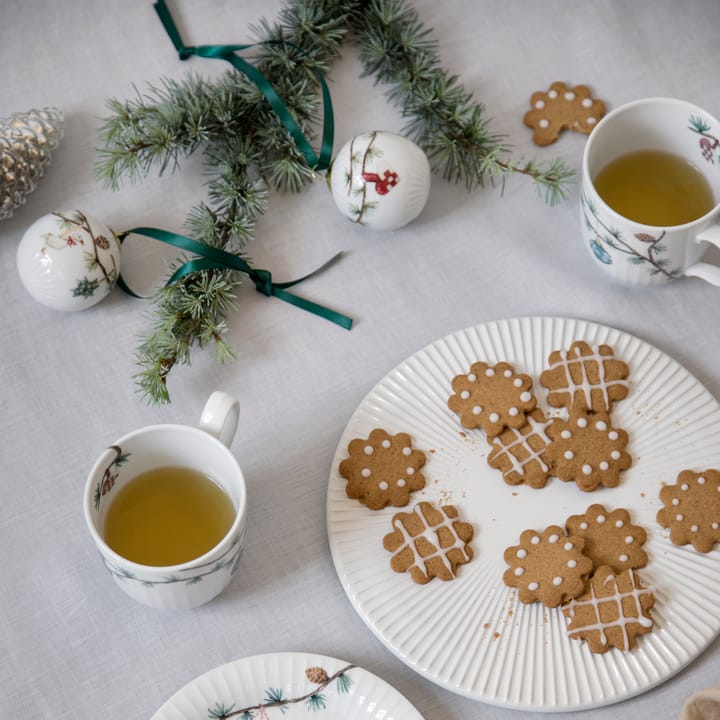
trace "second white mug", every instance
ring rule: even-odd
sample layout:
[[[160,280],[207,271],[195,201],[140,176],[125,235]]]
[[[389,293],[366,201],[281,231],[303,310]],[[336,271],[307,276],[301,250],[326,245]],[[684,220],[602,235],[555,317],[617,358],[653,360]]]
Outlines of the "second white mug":
[[[581,219],[584,243],[599,268],[609,275],[625,283],[644,285],[662,283],[685,276],[698,277],[720,286],[720,267],[702,260],[710,245],[720,246],[720,121],[696,105],[673,98],[647,98],[623,105],[604,117],[591,134],[585,146],[582,168]],[[595,189],[594,181],[598,174],[608,163],[625,154],[641,150],[661,150],[684,158],[698,170],[708,182],[715,198],[715,206],[701,217],[685,224],[666,227],[637,222],[623,216],[611,208]]]
[[[223,392],[215,392],[209,398],[202,412],[198,426],[175,424],[161,424],[140,428],[116,440],[100,457],[91,469],[85,486],[84,509],[87,525],[105,566],[118,586],[132,598],[147,606],[166,609],[188,609],[209,601],[221,592],[236,574],[245,538],[247,511],[246,485],[241,468],[229,448],[237,427],[239,414],[237,400]],[[109,508],[121,489],[143,473],[165,467],[183,467],[212,479],[229,498],[234,510],[234,517],[228,531],[216,545],[200,556],[176,565],[144,565],[119,555],[105,540],[105,526]]]

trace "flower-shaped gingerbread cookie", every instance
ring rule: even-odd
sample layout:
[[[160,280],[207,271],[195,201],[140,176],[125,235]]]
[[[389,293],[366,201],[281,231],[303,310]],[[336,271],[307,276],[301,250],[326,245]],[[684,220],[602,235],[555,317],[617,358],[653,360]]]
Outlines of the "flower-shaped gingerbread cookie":
[[[581,537],[585,540],[585,553],[591,558],[596,569],[602,566],[609,566],[616,574],[626,570],[644,567],[649,559],[642,547],[647,538],[646,531],[641,527],[632,524],[629,512],[621,508],[610,511],[600,504],[593,504],[587,508],[584,514],[569,517],[566,522],[566,529],[569,534]]]
[[[628,435],[624,430],[613,428],[608,413],[600,413],[593,415],[581,410],[574,410],[567,421],[556,418],[548,428],[547,432],[552,441],[544,454],[553,465],[555,475],[564,481],[574,481],[582,491],[595,491],[599,486],[608,487],[616,487],[620,479],[620,472],[630,467],[632,460],[625,448],[628,442]]]
[[[593,564],[591,559],[583,553],[585,541],[579,537],[567,535],[563,529],[558,526],[549,526],[543,531],[525,530],[520,537],[520,544],[506,549],[503,556],[509,567],[502,576],[505,584],[518,589],[518,597],[522,603],[531,603],[538,600],[548,607],[555,607],[579,595],[584,590],[586,577],[592,570]]]
[[[704,553],[710,552],[716,543],[720,542],[720,471],[712,468],[701,472],[682,470],[678,476],[676,484],[663,486],[660,492],[660,498],[664,506],[657,514],[657,520],[662,527],[670,529],[670,539],[673,544],[680,545],[692,544],[696,551]]]
[[[580,133],[589,134],[607,110],[603,101],[592,98],[589,88],[583,84],[571,88],[561,82],[553,82],[548,91],[533,93],[530,100],[532,109],[525,114],[523,119],[526,126],[534,129],[533,140],[537,145],[546,146],[556,141],[560,132],[566,128]]]
[[[393,435],[382,429],[374,429],[367,439],[352,439],[348,446],[349,457],[341,462],[339,468],[341,476],[347,479],[346,492],[348,497],[357,499],[371,509],[378,510],[390,505],[400,507],[408,505],[411,491],[422,489],[425,485],[425,478],[419,471],[425,464],[426,458],[423,452],[412,447],[410,437],[406,432]]]
[[[536,398],[531,394],[532,380],[528,375],[516,373],[513,367],[507,362],[501,362],[493,366],[479,360],[472,365],[468,374],[455,376],[452,381],[453,394],[448,400],[448,408],[459,414],[461,424],[466,428],[471,429],[482,428],[490,438],[501,433],[505,427],[520,428],[526,423],[526,415],[536,407]]]
[[[549,367],[540,374],[540,383],[548,389],[548,403],[554,407],[558,407],[586,409],[595,412],[610,412],[613,402],[625,398],[629,390],[628,378],[629,370],[627,363],[615,357],[612,346],[602,344],[594,348],[584,341],[574,341],[568,350],[556,350],[551,353],[548,361]]]
[[[419,502],[410,513],[401,512],[394,515],[392,519],[393,531],[384,537],[383,542],[384,548],[393,554],[390,563],[393,570],[397,572],[408,572],[416,583],[425,584],[435,577],[445,581],[455,579],[458,565],[468,563],[473,557],[472,548],[468,545],[474,535],[472,525],[459,519],[457,509],[450,505],[437,507],[428,502]]]
[[[534,488],[544,488],[551,470],[551,466],[544,456],[546,449],[551,442],[545,431],[551,422],[540,409],[536,408],[527,417],[526,423],[520,428],[507,428],[499,435],[489,440],[492,449],[488,456],[488,465],[501,471],[506,482],[511,485],[526,484]]]
[[[638,635],[650,632],[653,626],[650,610],[655,602],[654,594],[642,585],[636,573],[630,569],[616,575],[609,566],[603,566],[595,572],[589,583],[589,588],[586,593],[570,602],[562,611],[570,620],[568,631],[571,638],[586,640],[592,652],[603,653],[612,646],[624,651],[632,648]]]

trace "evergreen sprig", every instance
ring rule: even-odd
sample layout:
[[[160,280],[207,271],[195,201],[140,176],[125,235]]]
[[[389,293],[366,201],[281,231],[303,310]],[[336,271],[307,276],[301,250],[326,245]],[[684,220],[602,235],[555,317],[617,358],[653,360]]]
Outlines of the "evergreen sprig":
[[[259,44],[248,58],[269,79],[307,138],[314,139],[321,109],[316,73],[327,73],[349,35],[356,39],[365,73],[388,87],[389,97],[407,120],[405,131],[428,155],[433,169],[452,182],[462,183],[470,190],[489,180],[503,182],[514,173],[530,177],[549,204],[563,198],[572,173],[559,159],[548,164],[512,158],[502,136],[491,130],[483,104],[476,102],[457,77],[442,69],[434,37],[404,0],[290,0],[273,23],[263,20],[250,30]],[[192,72],[183,81],[165,80],[128,100],[109,99],[106,106],[110,112],[101,125],[98,176],[108,187],[118,188],[123,180],[138,181],[149,173],[175,170],[192,152],[202,151],[208,177],[208,197],[190,210],[184,225],[195,239],[239,255],[253,235],[257,217],[267,209],[269,190],[300,192],[312,179],[313,173],[291,137],[258,88],[240,73],[231,69],[213,84]],[[167,379],[174,365],[190,363],[191,346],[211,347],[219,362],[234,356],[224,338],[241,276],[232,270],[203,270],[159,291],[154,299],[155,319],[151,333],[142,341],[136,354],[141,371],[135,376],[141,392],[152,402],[170,402]]]
[[[390,85],[388,96],[400,109],[407,122],[403,131],[425,150],[433,169],[452,182],[461,182],[470,190],[483,185],[486,178],[503,182],[511,174],[522,174],[532,178],[548,203],[555,204],[565,197],[567,185],[575,174],[558,159],[545,164],[534,160],[522,161],[508,157],[510,150],[501,136],[490,129],[483,104],[476,102],[457,77],[441,68],[436,42],[415,11],[402,0],[365,0],[351,14],[352,30],[357,37],[365,75],[375,76],[376,82]]]

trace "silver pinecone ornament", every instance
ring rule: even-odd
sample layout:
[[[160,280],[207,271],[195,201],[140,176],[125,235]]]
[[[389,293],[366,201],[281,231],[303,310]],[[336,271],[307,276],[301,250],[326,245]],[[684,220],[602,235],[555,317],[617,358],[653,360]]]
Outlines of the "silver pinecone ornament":
[[[8,218],[12,215],[15,209],[23,205],[27,197],[36,187],[50,161],[51,154],[58,145],[63,136],[63,115],[61,109],[49,108],[33,109],[23,113],[17,113],[5,118],[0,118],[0,220]]]

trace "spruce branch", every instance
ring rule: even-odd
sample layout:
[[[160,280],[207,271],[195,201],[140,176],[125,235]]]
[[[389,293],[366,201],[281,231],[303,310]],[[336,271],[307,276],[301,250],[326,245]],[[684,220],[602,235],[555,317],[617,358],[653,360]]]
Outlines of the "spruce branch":
[[[405,0],[289,0],[274,23],[262,20],[250,30],[258,45],[244,54],[268,79],[309,141],[315,144],[321,111],[317,73],[327,73],[349,34],[356,37],[365,73],[388,86],[388,95],[407,121],[405,132],[425,150],[434,169],[450,181],[464,183],[469,190],[483,185],[486,179],[503,184],[510,175],[529,176],[548,203],[563,198],[573,173],[558,159],[548,164],[512,158],[502,136],[491,130],[483,105],[475,101],[457,77],[446,72],[440,65],[436,40]],[[190,209],[184,224],[192,238],[240,256],[254,235],[256,218],[266,210],[270,190],[298,192],[313,180],[313,171],[261,91],[240,72],[229,70],[212,83],[191,72],[183,81],[164,80],[127,100],[107,100],[108,115],[101,124],[97,175],[106,186],[117,189],[125,179],[135,183],[151,172],[177,171],[185,157],[201,150],[207,176],[207,197]],[[242,275],[231,270],[203,270],[159,291],[153,299],[154,323],[136,352],[140,371],[135,377],[140,390],[150,402],[170,402],[167,379],[175,365],[190,363],[192,346],[209,347],[220,362],[234,355],[226,340],[228,314],[233,310]]]
[[[404,131],[425,150],[433,169],[450,181],[464,183],[469,190],[484,184],[485,178],[503,183],[510,174],[521,174],[529,177],[536,183],[538,191],[548,203],[553,204],[566,197],[568,183],[574,178],[574,172],[557,159],[545,164],[535,160],[523,161],[512,159],[502,136],[490,130],[483,105],[474,101],[457,78],[441,68],[436,43],[413,9],[402,0],[361,0],[351,15],[352,28],[357,38],[365,74],[375,76],[376,82],[390,84],[389,97],[400,109],[407,122]]]
[[[177,171],[183,158],[202,149],[207,175],[207,199],[192,207],[184,224],[194,239],[239,255],[253,237],[256,219],[267,207],[268,190],[299,191],[312,180],[312,173],[283,125],[257,87],[241,74],[231,69],[213,84],[192,73],[183,81],[165,80],[128,100],[110,99],[106,105],[111,114],[101,123],[98,176],[107,186],[117,189],[125,178],[135,183],[151,172]],[[141,341],[135,355],[140,371],[134,376],[140,391],[149,402],[169,403],[168,377],[176,364],[190,364],[192,346],[209,347],[219,362],[233,357],[233,351],[225,340],[228,316],[235,306],[237,290],[243,279],[240,273],[228,270],[203,270],[157,292],[153,299],[154,321],[151,330]],[[344,9],[334,0],[303,0],[287,6],[274,26],[264,22],[256,30],[258,41],[266,43],[254,49],[254,61],[275,88],[308,138],[314,138],[319,106],[316,72],[325,72],[338,54],[348,28]]]

